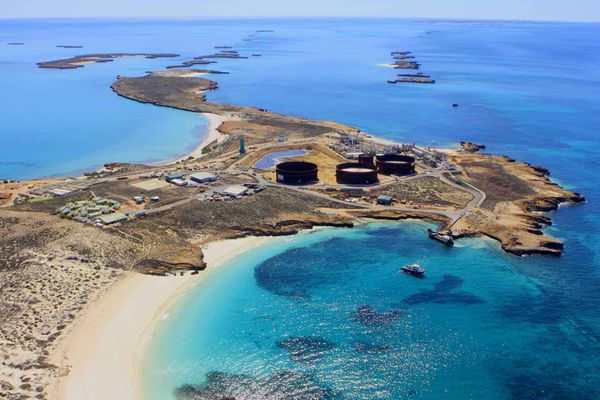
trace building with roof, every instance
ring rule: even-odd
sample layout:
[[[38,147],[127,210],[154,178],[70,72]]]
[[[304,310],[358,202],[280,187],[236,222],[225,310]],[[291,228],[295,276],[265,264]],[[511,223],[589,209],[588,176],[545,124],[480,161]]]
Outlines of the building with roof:
[[[248,188],[244,186],[240,185],[234,185],[227,187],[223,192],[223,194],[234,197],[242,196],[246,194],[248,192]]]
[[[57,197],[63,197],[71,193],[73,191],[66,189],[56,188],[50,190],[49,193]]]
[[[381,195],[377,197],[377,204],[382,205],[391,205],[393,200],[394,199],[390,196],[385,195]]]
[[[98,216],[98,218],[103,224],[108,225],[120,222],[128,221],[128,216],[120,212],[115,212],[117,213],[114,213],[103,215]]]
[[[197,183],[201,183],[213,182],[217,180],[217,176],[211,173],[207,172],[197,172],[199,173],[192,174],[189,179]]]
[[[183,173],[177,172],[175,173],[173,173],[166,176],[165,179],[166,181],[171,183],[173,180],[178,179],[183,179]]]
[[[187,186],[188,182],[186,180],[179,178],[174,178],[169,181],[169,183],[173,184],[177,186],[184,187],[182,186]]]

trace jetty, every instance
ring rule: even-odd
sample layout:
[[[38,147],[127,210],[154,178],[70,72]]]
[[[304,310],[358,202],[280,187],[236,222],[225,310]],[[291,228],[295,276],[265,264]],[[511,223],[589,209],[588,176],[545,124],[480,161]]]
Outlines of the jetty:
[[[436,232],[431,229],[428,229],[427,231],[430,238],[439,242],[443,244],[448,247],[452,247],[454,243],[453,237],[452,236],[452,232],[449,230],[444,230],[446,231],[441,230]]]

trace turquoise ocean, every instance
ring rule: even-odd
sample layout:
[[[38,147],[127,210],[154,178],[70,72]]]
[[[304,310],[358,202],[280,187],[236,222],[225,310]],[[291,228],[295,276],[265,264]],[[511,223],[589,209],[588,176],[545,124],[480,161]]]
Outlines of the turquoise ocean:
[[[384,138],[434,145],[456,145],[461,139],[484,143],[491,152],[549,167],[554,180],[587,196],[585,205],[560,207],[546,231],[566,242],[563,257],[517,257],[503,253],[493,240],[461,239],[449,250],[426,238],[426,223],[412,222],[367,225],[353,229],[325,229],[273,241],[232,260],[207,276],[160,321],[144,355],[141,383],[148,399],[356,399],[600,399],[600,233],[599,222],[600,167],[600,24],[485,21],[331,19],[293,20],[0,20],[0,177],[23,178],[80,172],[113,161],[150,161],[175,157],[194,147],[206,131],[206,120],[199,115],[137,103],[118,97],[108,88],[117,75],[136,75],[213,51],[214,46],[231,45],[243,55],[262,54],[242,60],[223,60],[209,67],[231,73],[213,76],[221,89],[209,94],[210,100],[261,107],[290,115],[344,122]],[[133,58],[66,71],[37,69],[35,62],[94,52],[177,52],[182,58],[152,60]],[[387,85],[397,72],[379,65],[391,61],[390,51],[412,51],[426,73],[437,81],[435,85]],[[426,279],[413,279],[399,273],[399,266],[417,260],[428,270]],[[84,49],[62,49],[55,45],[83,45]],[[17,47],[7,42],[25,42]]]

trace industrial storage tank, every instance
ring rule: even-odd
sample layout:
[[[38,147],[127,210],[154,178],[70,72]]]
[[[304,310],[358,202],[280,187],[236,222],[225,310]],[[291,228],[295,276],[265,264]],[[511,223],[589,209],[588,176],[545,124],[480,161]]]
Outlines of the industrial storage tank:
[[[345,184],[370,184],[378,182],[377,167],[370,163],[353,162],[349,163],[343,163],[336,166],[336,179],[338,183]]]
[[[407,175],[415,173],[415,167],[416,159],[410,156],[398,154],[383,154],[375,156],[376,165],[378,168],[380,173],[388,175],[392,174],[399,175]]]
[[[363,153],[358,155],[358,162],[361,163],[371,164],[374,165],[373,158],[374,160],[374,155],[372,154],[367,154]]]
[[[305,184],[317,181],[318,179],[318,168],[316,164],[303,161],[290,161],[277,164],[276,169],[276,181],[285,184]]]

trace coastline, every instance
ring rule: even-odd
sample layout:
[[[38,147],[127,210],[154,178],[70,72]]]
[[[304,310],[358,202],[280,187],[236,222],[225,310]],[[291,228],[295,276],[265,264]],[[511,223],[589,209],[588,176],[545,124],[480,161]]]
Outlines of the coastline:
[[[203,149],[216,141],[220,141],[223,135],[218,129],[221,124],[226,120],[226,118],[218,114],[202,112],[204,113],[197,113],[208,119],[208,131],[206,135],[198,145],[191,151],[186,153],[179,157],[173,159],[169,159],[148,163],[148,165],[157,166],[165,166],[171,164],[175,164],[189,159],[190,157],[197,158],[201,157]]]
[[[48,390],[49,398],[74,400],[93,399],[120,399],[127,400],[143,398],[139,386],[138,367],[144,346],[151,338],[154,325],[164,317],[167,310],[200,281],[210,277],[207,273],[213,272],[226,261],[269,241],[271,237],[248,237],[244,238],[218,241],[209,244],[202,249],[208,267],[207,271],[198,275],[159,277],[130,272],[109,288],[81,314],[82,316],[74,325],[72,329],[58,344],[51,353],[50,357],[53,363],[58,366],[61,375],[54,379]]]

